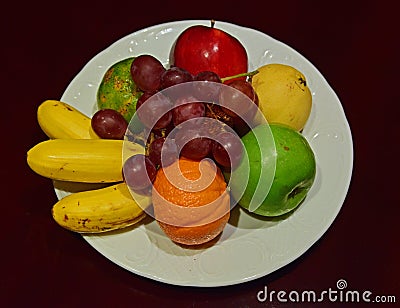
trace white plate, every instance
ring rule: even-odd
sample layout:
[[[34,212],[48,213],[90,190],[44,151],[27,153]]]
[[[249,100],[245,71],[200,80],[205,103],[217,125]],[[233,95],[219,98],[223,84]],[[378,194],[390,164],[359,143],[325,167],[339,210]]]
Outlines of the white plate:
[[[218,240],[212,245],[198,249],[185,249],[171,242],[162,232],[155,221],[149,220],[133,228],[126,230],[97,235],[84,235],[83,238],[108,259],[129,271],[138,275],[170,284],[188,286],[211,287],[238,284],[264,276],[288,264],[303,254],[325,233],[336,217],[344,201],[351,179],[353,159],[353,152],[351,132],[339,99],[319,71],[306,59],[293,49],[261,32],[224,22],[216,22],[215,26],[235,36],[243,43],[248,52],[250,71],[266,63],[283,63],[291,65],[303,72],[313,93],[313,109],[309,120],[303,132],[316,154],[317,166],[317,174],[315,182],[304,203],[289,216],[278,219],[265,219],[247,214],[238,207],[234,209],[229,223]],[[96,96],[97,88],[106,70],[114,63],[128,57],[146,53],[154,55],[167,66],[170,49],[174,41],[183,30],[192,25],[199,24],[210,25],[208,20],[190,20],[162,24],[138,31],[119,40],[94,57],[71,82],[61,99],[77,108],[88,115],[92,115],[96,107]],[[59,199],[70,193],[68,188],[54,187]]]

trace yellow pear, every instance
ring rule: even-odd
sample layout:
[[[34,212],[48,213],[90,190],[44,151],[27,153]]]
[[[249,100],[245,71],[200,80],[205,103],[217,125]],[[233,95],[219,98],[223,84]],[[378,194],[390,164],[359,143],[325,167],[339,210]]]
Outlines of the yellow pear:
[[[287,125],[298,131],[302,130],[308,120],[312,106],[312,96],[310,90],[307,85],[305,76],[295,68],[288,65],[274,63],[264,65],[257,69],[259,72],[252,77],[252,84],[259,98],[259,107],[265,117],[269,123],[278,123]]]

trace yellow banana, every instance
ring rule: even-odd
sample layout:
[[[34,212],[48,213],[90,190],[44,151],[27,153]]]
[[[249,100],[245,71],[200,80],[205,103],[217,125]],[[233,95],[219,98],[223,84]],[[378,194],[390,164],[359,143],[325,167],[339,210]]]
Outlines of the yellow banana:
[[[104,188],[74,193],[65,197],[57,202],[52,209],[52,215],[55,221],[61,226],[69,230],[81,233],[93,233],[102,232],[119,229],[132,225],[143,219],[146,215],[143,209],[150,204],[150,197],[146,196],[138,196],[142,199],[136,201],[131,195],[127,186],[125,183],[118,183]]]
[[[99,138],[92,128],[90,118],[69,104],[55,100],[46,100],[38,107],[37,114],[38,123],[43,131],[49,138],[54,139],[58,138],[63,139],[97,139]]]
[[[144,147],[138,144],[122,140],[104,139],[50,139],[39,143],[30,149],[27,154],[27,162],[31,169],[38,174],[51,179],[56,180],[91,183],[107,183],[118,182],[123,180],[122,168],[123,152],[129,151],[130,155],[139,154],[144,154]]]

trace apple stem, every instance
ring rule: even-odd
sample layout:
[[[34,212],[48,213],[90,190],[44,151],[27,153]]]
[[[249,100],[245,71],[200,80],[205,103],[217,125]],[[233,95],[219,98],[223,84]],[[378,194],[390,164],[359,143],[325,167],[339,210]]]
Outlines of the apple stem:
[[[213,19],[211,19],[211,28],[214,28],[215,22],[215,20]]]
[[[235,75],[222,78],[221,79],[222,83],[224,83],[226,81],[237,78],[242,77],[251,77],[258,73],[259,71],[257,70],[255,70],[251,72],[242,73]]]

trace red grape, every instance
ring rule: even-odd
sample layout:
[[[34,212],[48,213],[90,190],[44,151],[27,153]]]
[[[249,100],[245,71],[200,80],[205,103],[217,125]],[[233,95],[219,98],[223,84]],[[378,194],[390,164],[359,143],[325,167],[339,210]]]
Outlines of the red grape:
[[[193,91],[196,97],[198,97],[201,101],[208,102],[213,102],[217,101],[219,95],[220,89],[222,82],[219,76],[215,72],[209,71],[204,71],[199,73],[194,77],[194,81],[201,81],[203,82],[198,82],[193,85]]]
[[[141,100],[137,106],[137,110],[136,112],[139,119],[147,128],[158,130],[168,127],[172,119],[172,114],[171,110],[172,108],[172,104],[170,100],[159,92],[153,95],[148,94],[144,93],[140,99],[145,95],[150,96],[146,99]]]
[[[241,137],[242,137],[250,131],[254,124],[254,123],[249,122],[251,123],[246,122],[243,118],[239,117],[234,117],[233,120],[233,127],[236,133]]]
[[[243,146],[239,136],[231,132],[225,131],[227,132],[222,132],[217,135],[214,141],[212,149],[212,153],[214,160],[222,166],[231,170],[238,166],[241,160],[243,152]]]
[[[220,83],[222,82],[221,79],[218,74],[212,71],[201,71],[203,72],[199,72],[194,78],[194,80],[199,81],[207,81]]]
[[[257,109],[258,103],[258,96],[250,82],[243,80],[234,80],[227,84],[231,88],[238,90],[239,91],[232,90],[228,88],[223,88],[220,94],[220,104],[224,112],[231,116],[237,116],[242,117],[246,116],[246,119],[252,120],[251,116],[255,117],[254,116]]]
[[[173,163],[178,157],[178,150],[174,140],[170,138],[162,137],[152,141],[149,147],[148,155],[150,159],[156,166],[160,166],[165,167]]]
[[[107,139],[123,139],[128,126],[128,124],[124,117],[118,112],[113,109],[101,109],[96,112],[93,116],[91,120],[91,125],[94,131],[100,138]]]
[[[175,136],[175,141],[177,146],[180,151],[180,155],[190,159],[200,160],[208,156],[211,150],[212,143],[212,139],[205,137],[198,125],[192,125],[189,127],[185,125],[187,127],[181,127],[177,132]]]
[[[151,97],[154,93],[150,92],[144,92],[138,99],[136,105],[136,111],[138,110],[141,105],[143,105],[144,102]]]
[[[162,64],[158,59],[151,55],[144,54],[139,56],[134,59],[131,65],[130,69],[132,78],[135,83],[142,91],[147,92],[155,92],[159,90],[160,86],[161,76],[166,69],[164,68]]]
[[[137,154],[128,158],[125,162],[123,167],[124,179],[126,183],[133,191],[138,192],[142,191],[150,186],[153,182],[156,176],[157,171],[155,166],[153,162],[146,156],[142,154]]]
[[[179,101],[178,101],[175,106],[172,110],[172,120],[174,125],[177,126],[182,123],[188,120],[195,118],[204,117],[205,115],[205,107],[204,103],[200,102],[193,102],[183,103]]]
[[[181,68],[177,67],[171,67],[163,72],[161,76],[160,84],[160,88],[163,89],[182,83],[192,81],[193,79],[192,75],[187,71]]]

